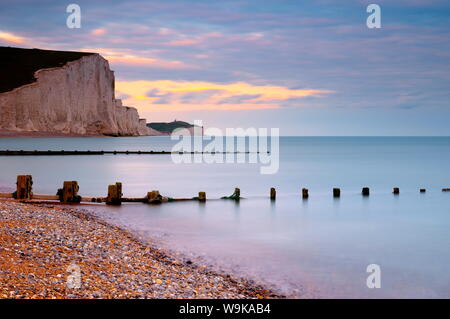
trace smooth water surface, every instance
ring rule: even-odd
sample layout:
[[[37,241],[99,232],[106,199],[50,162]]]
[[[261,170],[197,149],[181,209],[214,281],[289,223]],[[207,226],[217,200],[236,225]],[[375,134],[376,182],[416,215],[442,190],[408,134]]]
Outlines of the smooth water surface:
[[[442,192],[441,188],[450,187],[450,137],[282,137],[280,141],[280,168],[276,175],[260,175],[260,164],[173,164],[170,155],[136,155],[0,157],[0,186],[14,186],[16,174],[33,174],[35,193],[54,194],[64,180],[79,180],[81,195],[106,196],[107,185],[120,180],[124,186],[124,196],[144,196],[146,192],[155,189],[170,197],[191,197],[204,190],[211,199],[231,194],[239,186],[244,199],[238,203],[222,200],[212,200],[204,204],[196,202],[178,202],[155,206],[140,204],[126,204],[119,208],[103,207],[96,212],[113,223],[127,226],[141,235],[158,241],[163,246],[199,258],[203,262],[214,264],[226,271],[233,271],[274,285],[285,293],[313,297],[450,297],[450,275],[447,269],[450,264],[450,193]],[[133,138],[0,138],[0,149],[49,150],[170,150],[174,142],[167,137],[141,137]],[[369,289],[366,284],[368,264],[378,264],[381,268],[381,289]],[[277,187],[277,201],[271,202],[268,197],[270,187]],[[332,187],[341,187],[341,199],[332,199]],[[305,186],[310,192],[309,200],[301,200],[300,191]],[[371,195],[365,198],[359,193],[364,186],[370,187]],[[393,186],[401,188],[399,197],[392,194]],[[419,193],[419,188],[427,188],[427,193]]]

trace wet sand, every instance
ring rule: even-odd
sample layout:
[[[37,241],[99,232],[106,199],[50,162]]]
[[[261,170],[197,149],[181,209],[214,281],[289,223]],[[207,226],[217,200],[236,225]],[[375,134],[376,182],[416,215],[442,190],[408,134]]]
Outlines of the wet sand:
[[[149,243],[142,242],[126,230],[109,224],[95,217],[78,206],[73,209],[53,205],[20,203],[10,200],[0,200],[0,298],[278,298],[282,297],[260,285],[248,280],[214,272],[202,265],[197,265],[191,261],[173,257],[167,252]],[[76,269],[80,270],[79,276]]]

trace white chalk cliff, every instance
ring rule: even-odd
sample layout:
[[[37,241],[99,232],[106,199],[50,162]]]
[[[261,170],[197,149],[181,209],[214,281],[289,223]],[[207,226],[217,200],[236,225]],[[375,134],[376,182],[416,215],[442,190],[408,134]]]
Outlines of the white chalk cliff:
[[[0,130],[41,132],[94,135],[133,136],[153,134],[152,130],[146,126],[146,121],[139,118],[139,114],[135,108],[123,106],[120,100],[115,99],[114,90],[114,72],[110,70],[108,62],[98,54],[90,54],[60,66],[39,70],[34,73],[36,81],[15,88],[11,91],[0,93]]]

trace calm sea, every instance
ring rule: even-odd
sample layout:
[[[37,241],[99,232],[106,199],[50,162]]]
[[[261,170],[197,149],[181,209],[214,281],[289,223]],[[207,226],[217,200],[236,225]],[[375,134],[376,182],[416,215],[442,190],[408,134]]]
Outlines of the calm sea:
[[[124,186],[124,196],[144,196],[149,190],[158,190],[164,195],[175,197],[191,197],[203,190],[210,199],[232,194],[238,186],[244,199],[238,203],[222,200],[209,201],[204,204],[193,202],[178,202],[155,206],[140,204],[126,204],[119,208],[103,207],[97,209],[97,214],[114,223],[128,227],[137,233],[189,258],[268,283],[286,293],[309,297],[433,297],[450,298],[450,194],[440,190],[450,186],[450,137],[282,137],[280,141],[280,168],[276,175],[260,175],[260,164],[174,164],[169,155],[131,155],[28,157],[0,157],[0,186],[14,186],[16,174],[33,174],[35,193],[54,194],[64,180],[79,180],[81,195],[92,196],[106,195],[107,185],[120,180]],[[137,138],[0,138],[0,149],[21,150],[170,150],[173,143],[168,137],[141,137]],[[369,264],[378,264],[381,270],[381,288],[369,289],[366,284]],[[271,202],[268,197],[270,187],[277,187],[277,201]],[[305,186],[310,192],[309,200],[301,200],[300,191]],[[333,199],[331,189],[341,187],[341,199]],[[361,197],[361,188],[366,186],[371,188],[370,197]],[[392,187],[400,187],[400,196],[392,195]],[[419,188],[427,188],[427,193],[419,193]]]

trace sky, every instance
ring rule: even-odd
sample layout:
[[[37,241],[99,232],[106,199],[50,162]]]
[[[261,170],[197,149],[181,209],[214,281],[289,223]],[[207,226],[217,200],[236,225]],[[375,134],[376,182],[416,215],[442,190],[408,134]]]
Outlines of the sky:
[[[202,120],[205,127],[230,128],[279,128],[281,135],[322,136],[369,135],[381,136],[388,135],[450,135],[450,1],[446,0],[318,0],[314,1],[288,0],[229,0],[217,1],[157,0],[59,1],[0,0],[0,46],[97,52],[107,59],[116,76],[116,97],[123,100],[124,105],[136,107],[148,122],[180,120]],[[81,28],[68,29],[66,8],[72,2],[81,7]],[[368,28],[366,7],[373,2],[381,7],[381,28]]]

